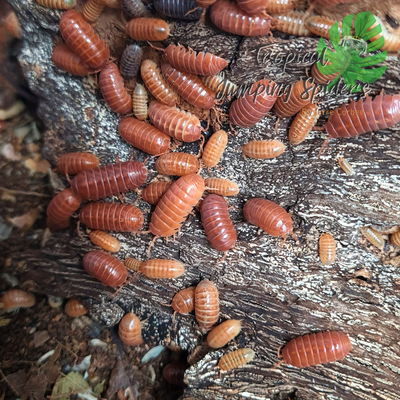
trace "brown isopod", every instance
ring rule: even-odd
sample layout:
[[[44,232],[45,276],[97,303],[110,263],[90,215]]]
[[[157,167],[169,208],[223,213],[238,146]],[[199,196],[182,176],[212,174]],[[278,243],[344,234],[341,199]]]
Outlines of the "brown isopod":
[[[254,359],[255,354],[253,350],[248,348],[243,348],[245,349],[241,349],[231,352],[230,352],[221,357],[219,361],[218,366],[222,371],[229,371],[233,369],[237,368],[250,362]]]
[[[245,144],[242,149],[244,155],[251,158],[256,159],[268,159],[275,158],[282,154],[285,149],[285,145],[281,141],[277,140],[270,140],[264,141],[252,140]]]
[[[381,250],[383,250],[385,245],[385,241],[382,235],[378,232],[374,230],[370,226],[366,226],[366,227],[361,228],[361,232],[364,237],[373,245]]]
[[[239,193],[239,188],[236,183],[229,180],[222,179],[216,178],[209,178],[205,180],[205,190],[210,193],[219,195],[224,196],[234,196]]]
[[[276,29],[282,32],[293,35],[307,37],[312,35],[312,32],[307,28],[306,24],[306,20],[307,16],[306,13],[297,11],[291,11],[286,13],[272,16],[277,20]],[[279,13],[279,11],[276,12]]]
[[[129,257],[127,257],[124,261],[124,265],[130,270],[138,272],[142,263],[142,261]]]
[[[164,154],[168,151],[171,141],[169,136],[150,124],[131,117],[128,117],[121,119],[118,125],[118,130],[122,138],[127,142],[131,144],[135,147],[149,154],[156,155]]]
[[[295,9],[298,3],[298,0],[268,0],[267,2],[265,11],[270,14],[278,14],[286,12]]]
[[[146,8],[142,1],[140,0],[120,0],[122,10],[131,18],[133,18],[142,17],[146,15]]]
[[[77,152],[75,153],[68,153],[63,155],[58,159],[57,164],[57,168],[60,173],[64,175],[75,175],[84,170],[92,169],[98,166],[99,162],[98,158],[94,155],[90,153],[83,153]]]
[[[47,208],[47,225],[51,232],[55,232],[66,228],[69,226],[70,220],[71,215],[78,209],[81,203],[81,199],[75,195],[71,188],[67,188],[62,191],[54,197],[50,203]]]
[[[143,189],[141,195],[142,195],[142,199],[148,203],[154,205],[158,204],[158,203],[162,197],[170,187],[171,186],[173,182],[172,181],[168,181],[166,182],[156,182],[150,183],[147,187]]]
[[[227,320],[211,330],[207,337],[207,345],[212,348],[217,349],[223,347],[230,341],[236,337],[241,331],[241,320]]]
[[[213,167],[217,165],[221,158],[225,148],[228,142],[228,136],[226,132],[222,130],[219,130],[212,135],[206,144],[203,152],[202,159],[203,164],[208,168]]]
[[[133,313],[126,313],[119,323],[118,332],[120,338],[123,343],[130,346],[134,346],[139,345],[143,343],[141,332],[141,323],[138,317]]]
[[[293,145],[297,145],[304,141],[316,123],[319,117],[318,106],[314,104],[309,104],[298,112],[293,122],[290,127],[289,132],[289,142]]]
[[[101,203],[89,203],[80,210],[79,220],[90,229],[99,230],[104,230],[118,232],[136,232],[143,226],[143,215],[139,209],[132,205],[100,202]]]
[[[93,244],[100,247],[104,250],[108,252],[114,253],[119,251],[120,247],[120,245],[119,241],[115,238],[102,231],[98,230],[94,230],[96,231],[92,231],[89,235],[89,238]]]
[[[155,168],[157,172],[163,175],[171,175],[182,176],[191,174],[195,174],[199,169],[199,163],[198,159],[195,155],[191,154],[183,153],[167,153],[169,154],[164,154],[158,158],[155,164]]]
[[[143,55],[143,51],[140,46],[136,45],[137,44],[133,44],[127,46],[122,54],[119,66],[121,74],[125,79],[132,79],[136,78],[138,72],[141,65]]]
[[[99,86],[102,94],[106,102],[114,112],[124,115],[128,114],[132,112],[132,99],[125,89],[124,82],[117,65],[111,62],[103,69],[102,69],[99,75]]]
[[[140,84],[136,84],[132,97],[133,107],[133,113],[137,119],[142,121],[146,119],[148,115],[148,108],[147,104],[148,100],[148,95],[146,90],[144,86]]]
[[[352,346],[348,336],[343,333],[335,331],[329,331],[320,333],[315,334],[310,334],[292,339],[282,350],[283,361],[298,368],[304,368],[337,361],[343,359],[351,351]]]
[[[64,309],[66,314],[70,317],[74,318],[79,316],[84,315],[88,312],[87,308],[82,304],[80,300],[76,299],[70,299],[66,304]]]
[[[202,81],[197,75],[177,70],[164,60],[162,60],[161,65],[162,74],[175,91],[185,100],[190,104],[201,109],[209,110],[213,107],[215,99],[215,95]]]
[[[109,62],[110,54],[109,50],[104,43],[94,31],[87,21],[84,20],[81,14],[74,10],[67,10],[62,16],[59,24],[59,28],[62,36],[72,50],[82,61],[86,65],[91,68],[97,69],[101,69]]]
[[[196,3],[198,7],[206,8],[210,6],[216,2],[216,0],[195,0]]]
[[[329,18],[323,16],[315,15],[307,18],[306,22],[306,26],[309,31],[316,35],[324,38],[329,39],[329,32],[330,28],[337,22]],[[341,22],[338,23],[339,33],[340,35],[342,32],[342,24]]]
[[[101,282],[111,287],[115,287],[120,285],[126,281],[128,273],[126,267],[121,262],[111,255],[102,251],[95,250],[86,254],[83,259],[83,265],[88,274],[94,277]]]
[[[313,66],[311,70],[311,75],[314,79],[317,84],[321,84],[324,85],[328,83],[329,82],[331,82],[338,76],[339,72],[331,74],[324,74],[320,71],[316,62]],[[331,65],[332,63],[327,61],[326,65]],[[324,69],[323,65],[320,68]]]
[[[237,91],[237,85],[226,79],[222,74],[211,76],[206,76],[202,78],[202,80],[206,86],[216,93],[216,99],[218,100],[222,99],[223,96],[227,96],[232,95]]]
[[[322,264],[325,265],[330,265],[335,261],[336,253],[336,244],[334,239],[331,234],[327,233],[323,234],[322,234],[319,240],[319,256]]]
[[[89,22],[93,22],[97,20],[103,11],[105,7],[103,0],[87,0],[83,9],[82,14],[84,19]]]
[[[173,138],[180,141],[187,142],[193,142],[199,140],[201,137],[202,128],[199,119],[194,115],[174,107],[170,107],[156,101],[151,103],[149,109],[149,116],[151,123],[163,132]]]
[[[162,41],[168,38],[170,31],[168,24],[164,20],[160,19],[152,18],[136,18],[131,20],[127,23],[125,28],[125,32],[128,36],[137,41]]]
[[[115,9],[121,9],[121,5],[119,1],[120,0],[103,0],[103,1],[106,6],[107,7]]]
[[[390,243],[396,246],[400,247],[400,231],[399,231],[392,234],[391,233],[390,239]]]
[[[264,13],[268,3],[271,1],[269,0],[237,0],[236,2],[239,8],[249,15],[259,15]]]
[[[22,39],[22,29],[19,21],[14,11],[10,11],[7,15],[4,21],[4,24],[6,28],[11,35],[12,36],[17,39]]]
[[[74,75],[81,76],[85,76],[96,73],[96,69],[88,68],[75,53],[71,50],[69,46],[64,44],[60,44],[55,47],[52,54],[52,60],[55,65],[60,69],[70,73]]]
[[[203,343],[195,348],[192,353],[189,354],[187,358],[189,365],[193,365],[195,364],[205,357],[211,350],[211,349],[207,344]]]
[[[157,64],[150,60],[143,60],[141,67],[141,76],[143,80],[146,87],[150,92],[158,101],[162,103],[170,106],[174,106],[178,101],[179,97],[177,93],[166,83]]]
[[[36,0],[38,4],[44,7],[49,8],[53,8],[62,10],[66,10],[74,8],[76,5],[76,0]]]
[[[27,308],[31,307],[35,305],[35,299],[34,295],[25,291],[17,289],[11,289],[6,292],[1,296],[0,301],[0,309],[10,312],[18,310],[20,308]]]
[[[142,263],[139,268],[139,272],[143,273],[146,277],[153,278],[165,278],[167,279],[176,278],[182,275],[185,271],[184,264],[175,260],[152,259]]]
[[[163,378],[169,383],[176,386],[184,386],[184,374],[187,368],[188,368],[188,364],[185,362],[174,362],[176,363],[171,363],[166,365],[163,370],[162,375],[163,373]]]
[[[197,285],[195,293],[195,316],[199,326],[207,330],[211,330],[212,326],[216,323],[219,317],[219,299],[218,290],[214,284],[208,280],[204,280]]]
[[[341,157],[339,158],[338,159],[338,163],[339,165],[342,169],[347,175],[352,175],[354,174],[354,170],[350,163],[345,159]]]
[[[195,307],[195,292],[196,288],[197,287],[193,286],[182,290],[175,295],[172,301],[171,305],[175,312],[182,314],[187,314],[193,311]]]

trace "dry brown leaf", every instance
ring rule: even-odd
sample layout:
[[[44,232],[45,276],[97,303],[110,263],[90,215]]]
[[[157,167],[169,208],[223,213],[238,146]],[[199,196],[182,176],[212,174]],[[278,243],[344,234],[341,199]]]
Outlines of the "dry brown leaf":
[[[33,208],[35,209],[32,209],[27,213],[21,216],[15,217],[11,219],[10,218],[10,222],[18,228],[26,230],[30,228],[34,223],[39,216],[39,211],[37,208]]]
[[[38,161],[35,160],[35,158],[29,158],[31,159],[26,159],[24,163],[25,167],[29,169],[31,174],[40,173],[47,174],[50,168],[50,165],[47,160],[41,159]]]
[[[36,331],[34,335],[34,345],[36,348],[40,346],[50,339],[50,337],[47,331]]]

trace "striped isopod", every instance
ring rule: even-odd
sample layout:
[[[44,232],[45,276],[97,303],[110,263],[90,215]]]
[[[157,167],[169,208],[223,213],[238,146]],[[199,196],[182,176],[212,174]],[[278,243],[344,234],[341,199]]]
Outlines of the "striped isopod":
[[[390,239],[390,243],[396,246],[400,247],[400,231],[399,231],[392,234],[391,233]]]
[[[124,261],[124,266],[125,264],[126,268],[130,269],[130,270],[138,272],[142,263],[142,261],[129,257],[127,257]]]
[[[143,215],[139,209],[132,205],[100,202],[101,203],[89,203],[80,210],[79,220],[90,229],[99,230],[104,230],[118,232],[136,232],[143,226]]]
[[[158,203],[155,210],[152,215],[149,228],[152,233],[157,236],[167,237],[176,233],[180,228],[189,213],[197,203],[203,194],[204,188],[204,182],[203,178],[196,174],[192,174],[181,177],[173,183]]]
[[[263,14],[270,0],[237,0],[236,2],[239,8],[245,12],[246,14],[251,15]]]
[[[205,180],[205,190],[210,193],[219,195],[224,196],[234,196],[239,193],[239,188],[236,183],[229,180],[222,179],[216,178],[209,178]]]
[[[184,264],[175,260],[153,259],[140,263],[139,272],[143,273],[146,277],[153,278],[168,278],[166,279],[176,278],[182,275],[185,271]]]
[[[155,168],[157,172],[163,175],[171,175],[182,176],[191,174],[195,174],[199,169],[199,163],[198,159],[195,155],[191,154],[183,153],[170,153],[162,155],[158,158],[155,164]]]
[[[219,317],[219,299],[218,290],[214,284],[208,280],[204,280],[197,285],[195,293],[195,316],[199,326],[207,330],[211,330],[212,326],[216,323]]]
[[[132,112],[132,99],[125,89],[124,82],[117,65],[111,62],[103,69],[102,69],[99,75],[99,86],[102,94],[106,102],[114,112],[124,115],[128,114]]]
[[[55,196],[50,203],[47,208],[47,225],[51,232],[55,232],[66,228],[69,226],[70,220],[71,215],[78,209],[81,203],[81,199],[75,195],[71,188],[67,188],[62,191]]]
[[[121,9],[121,5],[119,0],[103,0],[103,1],[106,6],[107,7],[115,9]]]
[[[276,29],[279,31],[293,35],[307,37],[312,35],[312,32],[307,28],[306,24],[306,20],[307,16],[306,13],[297,11],[291,11],[286,13],[272,16],[277,20]]]
[[[232,123],[241,127],[250,127],[265,117],[277,100],[277,97],[275,87],[275,83],[267,79],[266,79],[253,83],[250,90],[247,91],[244,97],[239,98],[232,103],[229,113],[229,118]]]
[[[221,196],[214,194],[209,194],[202,202],[200,209],[202,223],[208,240],[213,248],[221,252],[225,252],[234,247],[237,239],[237,234],[233,224],[229,216],[228,205],[225,199]]]
[[[304,141],[314,126],[317,121],[319,117],[318,106],[314,104],[309,104],[298,112],[289,130],[289,142],[293,145],[297,145]]]
[[[70,73],[74,75],[81,76],[86,76],[97,72],[95,69],[89,68],[85,65],[77,55],[71,50],[69,46],[64,44],[60,44],[55,47],[52,54],[52,60],[55,65],[60,69]]]
[[[210,16],[213,23],[219,28],[227,32],[238,35],[250,37],[263,36],[270,33],[271,25],[271,19],[265,16],[255,15],[257,16],[250,16],[240,9],[236,4],[231,2],[228,0],[216,0],[218,1],[211,6]]]
[[[147,169],[143,164],[135,161],[129,161],[127,162],[121,162],[98,167],[88,170],[81,171],[71,182],[71,187],[75,195],[79,197],[83,200],[96,200],[121,193],[124,193],[130,190],[134,190],[139,186],[144,183],[147,177]]]
[[[74,10],[68,10],[62,15],[59,26],[60,31],[63,38],[73,51],[82,61],[86,66],[96,69],[101,69],[108,63],[110,56],[109,50],[104,43],[94,31],[87,21],[84,20],[81,14]]]
[[[22,29],[19,21],[17,16],[16,16],[15,12],[11,11],[7,14],[7,15],[4,21],[4,24],[6,28],[11,35],[12,36],[17,39],[22,39]]]
[[[143,17],[146,13],[146,8],[144,4],[143,4],[141,0],[119,0],[121,5],[122,10],[131,18],[138,17]]]
[[[379,17],[374,17],[376,18],[376,22],[368,30],[368,31],[372,29],[377,25],[380,24],[382,30],[383,31],[369,40],[372,42],[382,37],[384,38],[384,42],[383,46],[378,50],[383,51],[387,51],[390,53],[398,52],[400,48],[400,35],[398,34],[389,33],[385,26]]]
[[[314,80],[317,84],[321,84],[324,85],[329,83],[327,82],[331,82],[338,76],[339,72],[331,74],[323,74],[319,69],[317,65],[319,63],[315,63],[312,68],[311,71],[311,75],[314,79]],[[331,65],[332,63],[328,61],[326,65]],[[321,66],[319,66],[323,69],[325,67]]]
[[[75,175],[80,172],[84,170],[95,168],[99,165],[99,161],[97,157],[90,153],[83,153],[77,152],[75,153],[68,153],[63,155],[58,159],[57,164],[57,168],[60,173],[64,175]]]
[[[125,32],[128,36],[137,41],[161,41],[167,39],[170,33],[169,25],[164,21],[160,19],[152,18],[137,18],[131,20],[127,23],[125,28]]]
[[[163,132],[177,140],[185,142],[193,142],[200,139],[202,130],[200,120],[195,115],[176,108],[167,106],[159,102],[155,101],[150,104],[148,112],[151,123]]]
[[[133,44],[126,47],[121,57],[120,66],[120,71],[122,76],[126,79],[132,79],[136,77],[138,73],[141,63],[143,55],[143,50],[137,44]]]
[[[188,73],[180,71],[174,68],[162,59],[161,66],[162,74],[175,91],[185,100],[196,107],[203,109],[210,109],[213,107],[215,99],[215,95],[202,81],[198,76]]]
[[[121,320],[118,327],[118,334],[122,342],[127,345],[134,346],[138,345],[143,343],[141,332],[141,323],[138,317],[133,313],[127,313]]]
[[[373,245],[381,250],[383,250],[385,246],[385,241],[381,233],[380,233],[376,231],[370,226],[366,226],[366,227],[361,228],[361,232],[364,237]]]
[[[242,149],[244,155],[251,158],[258,159],[268,159],[275,158],[282,154],[285,149],[285,145],[281,141],[277,140],[270,140],[264,141],[252,140],[245,144]]]
[[[203,52],[197,53],[191,49],[187,49],[183,46],[169,45],[164,51],[163,57],[170,65],[179,70],[198,75],[214,75],[223,70],[228,64],[228,62],[222,58],[212,54]]]
[[[326,17],[317,15],[307,18],[306,23],[306,28],[312,33],[316,35],[324,38],[329,39],[329,32],[330,28],[334,25],[336,21]],[[338,24],[339,32],[341,35],[342,27],[342,23],[340,22]]]
[[[338,160],[338,164],[347,175],[352,175],[354,174],[354,170],[350,163],[345,159],[341,157]]]
[[[143,60],[141,67],[141,76],[143,80],[146,87],[157,100],[162,103],[171,106],[175,106],[179,99],[178,95],[165,81],[158,66],[154,62],[150,60]]]
[[[168,151],[170,144],[170,137],[152,125],[131,117],[128,117],[121,119],[118,125],[118,130],[122,138],[127,142],[131,144],[135,147],[149,154],[156,155],[164,154]]]
[[[330,265],[335,261],[336,253],[336,244],[334,239],[331,234],[327,233],[323,234],[322,234],[319,240],[319,256],[322,264],[325,265]]]
[[[105,7],[103,0],[87,0],[83,9],[82,14],[83,18],[87,21],[89,22],[93,22],[97,20],[103,11]]]
[[[182,314],[187,314],[193,311],[195,307],[195,292],[196,288],[197,287],[193,286],[182,290],[175,295],[172,301],[171,305],[175,312]]]
[[[241,329],[241,320],[227,320],[211,330],[207,337],[207,345],[210,347],[215,349],[223,347],[240,333]]]
[[[155,0],[154,5],[157,11],[163,14],[168,17],[175,18],[182,20],[198,20],[203,12],[202,8],[198,8],[194,0]]]
[[[171,384],[177,386],[184,386],[184,376],[185,372],[188,367],[188,363],[180,361],[182,362],[176,362],[167,364],[163,369],[162,373],[165,380],[166,381]]]
[[[104,232],[99,230],[94,230],[96,231],[92,231],[89,235],[89,238],[93,244],[102,248],[103,250],[114,253],[114,252],[118,252],[120,248],[120,244],[118,240]]]
[[[169,181],[165,182],[156,182],[150,183],[147,187],[143,189],[141,194],[144,201],[145,201],[150,204],[154,205],[158,204],[159,201],[166,192],[169,189],[173,182],[172,181]]]
[[[320,333],[315,334],[310,334],[292,339],[282,350],[283,361],[298,368],[304,368],[332,362],[343,359],[351,351],[352,346],[348,336],[343,333],[335,331],[329,331]]]
[[[290,93],[280,96],[275,103],[273,111],[279,118],[292,116],[296,114],[304,107],[309,104],[310,104],[313,96],[312,94],[314,90],[316,90],[315,84],[309,82],[310,77],[307,81],[298,80],[291,88]]]
[[[80,300],[76,299],[70,299],[66,304],[64,309],[66,314],[70,317],[74,318],[85,314],[88,312],[87,308],[82,304]]]
[[[225,96],[233,95],[237,90],[237,85],[231,82],[224,77],[222,73],[214,76],[206,76],[201,79],[207,87],[217,94],[216,99],[218,100]]]
[[[217,165],[221,158],[225,148],[228,142],[228,137],[226,132],[222,130],[219,130],[212,135],[205,146],[202,157],[202,161],[204,165],[208,168],[213,167]]]
[[[341,137],[345,138],[357,136],[357,135],[381,129],[386,129],[400,122],[400,95],[378,95],[373,99],[369,97],[360,100],[356,102],[352,101],[349,105],[344,105],[334,110],[325,126],[330,138],[336,138]]]
[[[252,224],[260,228],[269,235],[283,237],[286,241],[286,235],[289,233],[293,235],[293,225],[291,216],[280,206],[268,200],[260,198],[254,198],[246,202],[243,211],[245,219]]]
[[[147,104],[148,100],[148,95],[146,90],[144,86],[140,84],[136,84],[132,97],[133,107],[133,113],[137,119],[142,121],[146,119],[148,115],[148,108]]]
[[[76,5],[76,0],[36,0],[38,4],[44,7],[49,8],[53,8],[62,10],[66,10],[74,8]]]
[[[27,308],[31,307],[35,305],[35,299],[34,295],[25,291],[17,289],[12,289],[5,292],[0,298],[0,309],[8,312],[12,312],[17,310],[20,308]]]
[[[233,369],[237,368],[250,362],[254,359],[255,354],[253,350],[248,348],[243,348],[245,349],[241,349],[231,352],[230,352],[221,357],[219,361],[218,366],[222,371],[229,371]]]
[[[128,273],[125,267],[121,262],[111,255],[99,250],[95,250],[86,254],[83,259],[83,265],[88,274],[94,277],[101,282],[111,287],[115,287],[120,285],[126,281]]]
[[[298,0],[268,0],[267,2],[265,11],[270,14],[280,14],[295,9],[298,3]]]

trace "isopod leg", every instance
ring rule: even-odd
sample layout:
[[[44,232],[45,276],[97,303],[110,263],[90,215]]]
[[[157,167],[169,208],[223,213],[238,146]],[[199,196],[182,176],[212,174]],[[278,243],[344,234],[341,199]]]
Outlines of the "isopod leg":
[[[200,158],[202,154],[205,141],[205,137],[203,136],[202,135],[200,140],[199,147],[199,151],[197,155],[197,158]]]
[[[225,251],[221,259],[217,261],[219,262],[217,263],[222,262],[226,259],[227,252],[229,251]]]
[[[155,241],[161,236],[155,236],[151,242],[148,248],[147,254],[150,255],[151,247],[154,245]]]
[[[321,148],[319,152],[317,157],[319,158],[320,157],[327,147],[330,140],[330,137],[328,136],[323,143]]]
[[[201,7],[197,7],[187,12],[185,15],[186,16],[194,12]]]
[[[80,231],[80,221],[78,221],[77,226],[77,233],[80,238],[83,239],[83,237]]]
[[[287,237],[285,234],[284,238],[283,242],[282,242],[280,247],[279,250],[278,255],[279,255],[287,239]]]

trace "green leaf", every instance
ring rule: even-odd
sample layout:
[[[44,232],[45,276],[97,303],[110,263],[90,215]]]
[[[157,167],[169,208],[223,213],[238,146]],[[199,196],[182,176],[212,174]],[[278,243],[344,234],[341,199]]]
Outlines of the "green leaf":
[[[341,39],[339,32],[339,28],[338,27],[339,23],[337,22],[335,22],[331,27],[329,30],[329,35],[332,46],[337,50],[337,46],[338,46]]]
[[[367,52],[369,52],[373,51],[378,50],[384,46],[385,40],[383,36],[376,40],[375,40],[367,45]],[[386,50],[385,53],[387,54]]]
[[[367,83],[372,83],[379,79],[383,75],[386,70],[387,66],[377,67],[379,68],[369,69],[358,69],[349,68],[343,75],[346,83],[351,82],[355,82],[356,80],[361,81]]]
[[[326,87],[326,91],[330,90],[337,82],[340,79],[341,75],[339,75]]]
[[[357,65],[363,68],[368,66],[372,66],[378,64],[386,59],[386,51],[371,56],[365,57],[362,58],[357,55],[352,56],[352,59],[351,64],[353,65]]]
[[[382,29],[380,25],[377,25],[367,32],[366,32],[362,38],[363,40],[367,41],[374,37],[382,32]]]
[[[342,37],[349,36],[351,35],[351,28],[354,16],[354,14],[352,14],[347,16],[343,19],[342,26]]]
[[[64,376],[60,376],[57,380],[52,391],[51,400],[69,400],[71,395],[73,394],[86,392],[89,387],[89,385],[78,372],[71,372]]]
[[[93,394],[98,397],[100,397],[101,394],[104,390],[105,380],[101,381],[103,382],[97,384],[93,390]]]
[[[364,36],[369,28],[376,22],[376,20],[372,13],[369,11],[365,11],[367,12],[362,12],[357,14],[356,16],[354,26],[355,24],[355,34],[360,37],[364,39]]]

